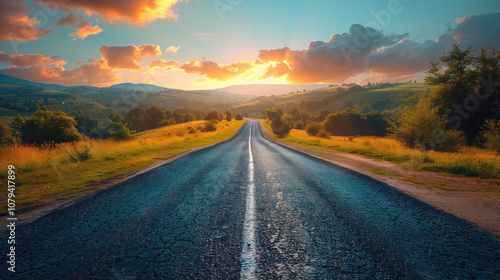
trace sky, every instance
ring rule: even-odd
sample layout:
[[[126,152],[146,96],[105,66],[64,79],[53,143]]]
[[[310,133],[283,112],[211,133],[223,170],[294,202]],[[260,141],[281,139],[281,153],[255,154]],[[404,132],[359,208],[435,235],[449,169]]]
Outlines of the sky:
[[[58,0],[1,0],[0,5],[0,73],[38,82],[68,85],[89,85],[102,87],[124,82],[153,84],[170,88],[187,89],[209,89],[240,84],[330,84],[422,80],[431,60],[436,60],[453,45],[496,48],[500,51],[500,1],[476,1],[454,0],[431,1],[399,0],[355,0],[351,1],[319,0],[304,1],[282,0],[267,1],[255,0]]]

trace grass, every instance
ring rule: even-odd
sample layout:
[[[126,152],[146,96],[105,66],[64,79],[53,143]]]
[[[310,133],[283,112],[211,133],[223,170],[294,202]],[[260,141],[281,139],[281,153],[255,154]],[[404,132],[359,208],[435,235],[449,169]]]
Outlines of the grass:
[[[287,137],[278,140],[286,143],[303,145],[313,147],[324,150],[328,150],[360,155],[369,158],[376,160],[381,160],[394,163],[405,169],[420,170],[472,177],[476,177],[484,179],[500,180],[500,157],[491,151],[483,149],[462,147],[458,152],[454,153],[434,152],[436,151],[423,152],[419,150],[407,148],[402,144],[394,139],[387,137],[371,137],[367,136],[357,137],[349,141],[348,137],[343,137],[333,136],[327,139],[309,136],[304,130],[297,130],[293,129]],[[264,124],[269,130],[270,128],[268,124]]]
[[[54,197],[58,200],[84,195],[93,192],[85,186],[136,170],[162,159],[168,159],[197,147],[213,144],[230,138],[237,129],[243,125],[246,121],[222,121],[217,124],[217,130],[213,132],[202,132],[198,129],[195,134],[188,134],[190,128],[202,127],[207,121],[195,121],[161,128],[136,134],[134,139],[125,141],[101,140],[82,141],[57,145],[55,148],[40,148],[25,145],[13,147],[0,148],[0,191],[2,206],[0,212],[6,212],[5,201],[7,197],[7,165],[14,165],[16,169],[16,209],[39,203]],[[91,158],[81,162],[73,162],[68,155],[77,152],[82,153],[91,148]]]

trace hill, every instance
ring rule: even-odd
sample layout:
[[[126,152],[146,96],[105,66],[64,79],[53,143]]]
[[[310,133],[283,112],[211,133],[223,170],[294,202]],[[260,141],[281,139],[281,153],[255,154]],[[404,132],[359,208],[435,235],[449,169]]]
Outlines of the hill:
[[[273,95],[278,96],[291,93],[299,91],[301,92],[306,91],[310,91],[316,89],[322,88],[329,87],[329,85],[319,84],[306,84],[300,85],[278,84],[252,84],[248,85],[234,85],[222,88],[216,89],[214,90],[217,91],[226,92],[230,93],[243,95],[262,96],[271,96]]]
[[[122,84],[118,84],[110,86],[109,88],[114,89],[134,90],[147,91],[160,91],[169,90],[169,88],[162,87],[150,84],[138,83],[140,84],[126,83],[120,83]]]
[[[281,107],[286,111],[293,106],[299,108],[314,116],[320,110],[328,110],[331,112],[335,112],[347,107],[352,107],[361,110],[391,110],[403,105],[407,105],[413,102],[417,102],[417,96],[425,92],[432,87],[424,83],[406,83],[408,84],[367,86],[352,86],[331,87],[297,93],[293,93],[279,96],[269,97],[263,96],[253,99],[249,102],[235,106],[232,110],[236,112],[240,111],[249,116],[261,118],[265,109],[277,106]]]
[[[2,74],[0,74],[0,84],[12,84],[25,85],[29,85],[43,88],[49,90],[64,90],[68,88],[68,87],[56,84],[47,84],[34,82]]]

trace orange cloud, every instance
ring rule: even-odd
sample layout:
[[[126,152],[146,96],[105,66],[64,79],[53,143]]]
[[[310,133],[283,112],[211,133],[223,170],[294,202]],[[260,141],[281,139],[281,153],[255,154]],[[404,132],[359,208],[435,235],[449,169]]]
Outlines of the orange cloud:
[[[75,69],[66,70],[63,66],[56,66],[52,67],[42,66],[32,66],[28,68],[22,68],[14,66],[9,68],[0,70],[0,73],[3,74],[25,79],[27,78],[31,81],[45,83],[56,83],[68,86],[83,85],[103,86],[108,86],[118,82],[121,80],[121,76],[115,73],[113,69],[107,66],[106,62],[101,59],[88,64],[84,64]]]
[[[131,69],[136,70],[142,68],[137,63],[147,56],[154,57],[161,55],[161,51],[159,46],[153,45],[142,45],[137,47],[133,45],[126,46],[110,47],[102,45],[99,49],[102,59],[104,59],[109,67],[117,69]]]
[[[130,23],[143,26],[157,19],[161,19],[168,18],[176,20],[177,16],[172,9],[172,7],[183,0],[107,0],[103,1],[93,0],[73,0],[69,1],[57,1],[57,8],[64,11],[75,10],[83,10],[88,15],[97,14],[110,23],[116,23],[121,24],[126,23]],[[34,1],[42,5],[47,5],[47,1],[43,0],[36,0]]]
[[[35,18],[30,18],[27,14],[32,10],[22,4],[25,1],[4,1],[0,1],[0,40],[28,41],[35,40],[54,31],[53,30],[37,27],[42,22]]]
[[[176,46],[178,47],[171,45],[173,46],[168,47],[165,51],[165,53],[171,52],[172,53],[177,53],[180,48],[180,46]]]
[[[8,55],[1,51],[0,52],[0,61],[6,63],[11,64],[17,67],[39,66],[44,65],[63,65],[67,63],[62,60],[53,60],[57,57],[51,57],[45,56],[41,54],[20,54]]]
[[[103,31],[99,26],[91,26],[89,25],[82,28],[78,28],[75,32],[69,34],[69,36],[76,37],[72,40],[80,39],[84,40],[86,38],[91,35],[99,34],[99,33]]]
[[[210,61],[202,61],[194,60],[190,62],[182,64],[179,68],[183,70],[186,73],[198,73],[204,75],[208,78],[221,82],[237,77],[244,74],[248,71],[254,67],[254,63],[250,61],[246,61],[238,62],[228,65],[220,65],[214,62]]]
[[[159,69],[160,69],[166,72],[176,70],[178,65],[179,65],[179,62],[175,61],[167,61],[160,59],[158,60],[152,61],[148,66],[148,68],[150,68],[152,73],[153,73],[157,72],[154,70]]]

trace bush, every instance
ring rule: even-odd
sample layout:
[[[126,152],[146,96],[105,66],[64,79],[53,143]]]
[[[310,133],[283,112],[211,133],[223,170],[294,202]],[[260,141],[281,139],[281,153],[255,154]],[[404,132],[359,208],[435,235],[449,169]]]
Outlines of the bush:
[[[316,135],[316,136],[321,138],[330,139],[330,135],[326,130],[322,129],[320,130],[319,130],[317,134]]]
[[[187,132],[190,134],[195,134],[196,132],[196,130],[192,128]]]
[[[233,117],[232,114],[232,112],[228,109],[227,108],[224,112],[225,117],[227,121],[231,121]]]
[[[73,162],[82,162],[91,158],[92,158],[92,156],[91,152],[92,146],[90,145],[85,145],[81,147],[80,148],[78,145],[71,148],[66,149],[68,156],[69,160]]]
[[[76,121],[61,111],[38,111],[33,114],[33,118],[24,118],[19,115],[13,121],[12,126],[15,132],[19,135],[23,142],[38,145],[42,145],[47,143],[51,143],[55,144],[65,142],[72,142],[80,139],[80,135],[75,127]]]
[[[423,99],[416,106],[406,107],[404,114],[392,128],[393,136],[399,141],[411,148],[418,148],[424,150],[431,150],[452,152],[458,149],[462,141],[461,132],[447,130],[445,119],[438,114],[438,108],[431,105],[430,101]]]
[[[112,123],[112,128],[113,126],[115,130],[110,131],[110,133],[113,139],[118,140],[128,140],[132,138],[131,133],[133,133],[136,131],[131,131],[127,126],[127,125],[120,122],[116,123]]]
[[[484,139],[486,148],[487,148],[498,153],[500,153],[500,121],[496,122],[493,120],[487,120],[484,126],[483,127],[484,129],[481,134],[482,138]]]
[[[217,127],[214,123],[210,122],[210,123],[205,124],[205,131],[209,132],[212,131],[216,131]]]
[[[236,114],[235,119],[235,120],[240,121],[238,120],[243,120],[243,117],[241,113],[240,112]]]
[[[320,123],[314,122],[310,122],[306,127],[306,131],[308,135],[312,136],[316,136],[320,130],[324,129],[322,124]]]
[[[3,146],[13,145],[15,142],[13,137],[12,137],[10,129],[6,126],[2,124],[0,124],[0,147]]]
[[[281,108],[277,107],[277,108],[270,109],[266,109],[266,115],[271,123],[272,132],[280,138],[283,138],[289,133],[291,129],[288,122],[284,117],[284,116],[283,112]]]
[[[220,115],[218,111],[214,110],[212,111],[211,111],[205,116],[205,120],[217,120],[219,121],[223,119],[221,117],[220,119]]]

